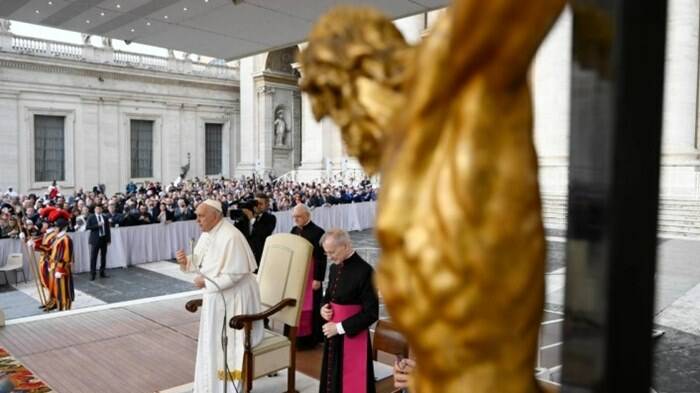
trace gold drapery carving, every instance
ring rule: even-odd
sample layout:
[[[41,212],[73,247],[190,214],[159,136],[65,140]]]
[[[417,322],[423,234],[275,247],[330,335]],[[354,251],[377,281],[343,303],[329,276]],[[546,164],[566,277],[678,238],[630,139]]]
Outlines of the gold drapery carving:
[[[545,245],[537,173],[537,162],[532,133],[532,105],[527,75],[534,54],[563,7],[564,0],[513,1],[509,0],[457,0],[418,46],[410,47],[390,20],[367,8],[338,8],[323,16],[310,34],[308,47],[299,56],[304,75],[300,87],[309,95],[315,118],[331,117],[338,125],[349,153],[357,157],[367,171],[383,173],[376,230],[383,251],[376,281],[394,322],[408,337],[418,365],[412,385],[419,392],[480,392],[523,393],[540,391],[533,374],[544,296]]]

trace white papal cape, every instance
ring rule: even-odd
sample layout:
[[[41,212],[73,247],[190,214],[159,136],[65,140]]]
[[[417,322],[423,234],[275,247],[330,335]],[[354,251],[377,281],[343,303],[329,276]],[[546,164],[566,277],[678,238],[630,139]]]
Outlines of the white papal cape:
[[[230,328],[228,322],[235,315],[256,313],[261,312],[259,286],[253,272],[257,266],[251,250],[244,236],[226,219],[222,219],[211,231],[202,233],[186,268],[187,272],[197,272],[199,267],[200,272],[213,280],[217,285],[207,281],[203,290],[203,300],[199,330],[193,393],[216,393],[223,392],[224,367],[221,334],[224,323],[228,333],[228,360],[229,371],[234,380],[241,380],[244,349],[244,330],[235,330]],[[257,345],[263,337],[263,321],[257,321],[253,326],[251,345]],[[221,293],[226,300],[227,320],[224,322],[224,304]],[[229,381],[228,392],[235,392]]]

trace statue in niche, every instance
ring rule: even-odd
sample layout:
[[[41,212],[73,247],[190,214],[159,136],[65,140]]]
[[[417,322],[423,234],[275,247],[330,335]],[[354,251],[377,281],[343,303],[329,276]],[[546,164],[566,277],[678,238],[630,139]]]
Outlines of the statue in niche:
[[[81,37],[83,44],[84,45],[91,45],[91,39],[92,35],[90,34],[81,33]]]
[[[188,174],[190,167],[190,163],[191,155],[188,151],[187,156],[187,164],[181,167],[181,172],[180,177],[183,181],[185,179],[187,174]]]
[[[0,19],[0,33],[10,33],[10,30],[11,24],[10,20],[4,19]]]
[[[275,111],[275,119],[273,123],[274,129],[275,147],[287,147],[288,143],[287,144],[288,135],[290,131],[285,118],[286,112],[284,108],[278,107]]]
[[[102,46],[105,48],[113,48],[112,43],[112,39],[108,37],[102,37]]]

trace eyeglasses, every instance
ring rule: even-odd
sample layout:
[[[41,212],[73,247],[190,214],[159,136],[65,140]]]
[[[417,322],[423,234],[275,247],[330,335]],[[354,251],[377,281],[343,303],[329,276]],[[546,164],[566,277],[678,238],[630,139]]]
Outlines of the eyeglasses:
[[[337,256],[343,251],[347,249],[347,246],[343,245],[339,246],[338,246],[333,249],[325,249],[324,247],[324,252],[326,256],[333,258],[333,256]]]

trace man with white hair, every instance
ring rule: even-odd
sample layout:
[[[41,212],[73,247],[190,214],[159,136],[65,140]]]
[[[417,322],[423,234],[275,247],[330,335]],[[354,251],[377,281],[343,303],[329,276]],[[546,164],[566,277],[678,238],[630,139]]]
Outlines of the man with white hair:
[[[322,326],[323,333],[327,338],[324,348],[319,392],[356,392],[375,393],[375,385],[372,364],[372,351],[368,328],[378,319],[378,296],[373,284],[374,269],[354,251],[350,237],[343,229],[331,229],[324,234],[321,243],[326,255],[333,263],[330,268],[329,277],[329,286],[322,301],[321,316],[327,322]]]
[[[302,309],[300,320],[297,345],[299,349],[313,348],[324,340],[321,330],[322,323],[320,313],[322,290],[322,284],[325,278],[327,263],[327,259],[320,242],[325,231],[311,220],[311,211],[305,204],[298,204],[293,208],[292,217],[295,224],[291,231],[292,234],[298,235],[309,241],[313,246],[313,252]]]
[[[228,392],[235,392],[234,383],[239,386],[243,375],[244,331],[229,328],[228,320],[235,315],[259,313],[261,309],[259,287],[253,272],[257,267],[255,259],[245,238],[231,223],[223,219],[222,208],[220,201],[209,199],[201,203],[196,210],[197,221],[202,231],[192,256],[188,257],[182,249],[177,251],[176,258],[183,271],[195,273],[194,284],[197,288],[201,288],[203,293],[193,393],[212,393],[223,392],[224,384],[228,384]],[[253,326],[251,342],[253,346],[259,343],[263,334],[262,321],[256,321]],[[228,342],[226,351],[227,359],[225,366],[222,345],[222,326],[225,326]]]

